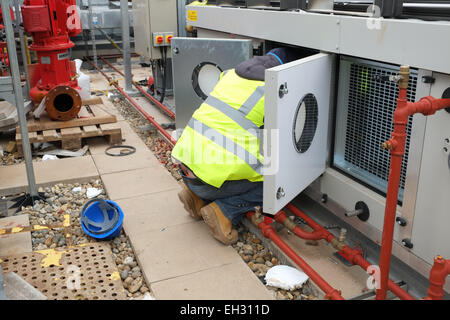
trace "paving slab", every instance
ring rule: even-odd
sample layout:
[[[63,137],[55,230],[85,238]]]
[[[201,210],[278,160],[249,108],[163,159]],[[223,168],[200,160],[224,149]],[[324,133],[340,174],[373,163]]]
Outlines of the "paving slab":
[[[0,238],[0,256],[7,256],[15,254],[26,253],[32,251],[31,232],[22,232],[17,234],[1,235]],[[2,218],[0,220],[0,229],[25,227],[29,226],[29,218],[28,214],[24,214],[15,216]]]
[[[182,276],[166,280],[153,283],[151,287],[156,299],[167,300],[266,300],[270,300],[274,299],[274,295],[268,290],[242,260],[235,263],[229,264]]]
[[[8,300],[47,300],[47,297],[40,292],[40,291],[35,288],[14,272],[9,272],[3,275],[4,283],[4,288],[6,296]]]
[[[174,226],[161,230],[132,234],[128,234],[135,250],[136,256],[147,279],[150,284],[154,282],[181,276],[240,261],[243,260],[231,246],[225,246],[216,240],[210,235],[208,226],[202,221],[187,223]]]
[[[116,123],[122,129],[122,137],[123,141],[122,144],[126,145],[130,145],[138,149],[148,149],[145,144],[138,135],[137,135],[126,121],[120,121]],[[89,148],[91,155],[104,154],[106,148],[109,147],[108,141],[103,137],[89,138]]]
[[[58,160],[40,161],[33,162],[34,169],[37,186],[49,186],[58,183],[67,183],[76,182],[83,183],[99,176],[96,166],[91,156],[83,156],[83,157],[60,159]],[[28,187],[25,164],[22,164],[0,167],[0,196],[13,195],[26,191]]]
[[[159,231],[166,228],[186,223],[190,223],[194,221],[184,209],[177,196],[178,190],[169,190],[171,191],[157,193],[119,200],[117,202],[124,213],[125,218],[123,224],[125,232],[129,235],[144,233],[154,231]]]
[[[119,172],[102,175],[103,183],[110,199],[115,201],[116,200],[129,198],[165,191],[175,190],[179,188],[179,186],[177,182],[165,168],[161,166],[155,166],[157,167],[146,168]]]
[[[134,153],[128,156],[111,156],[104,154],[97,154],[92,156],[93,158],[99,173],[101,174],[105,174],[130,170],[144,168],[152,168],[158,166],[160,167],[161,165],[152,152],[146,148],[147,149],[139,149]],[[119,149],[115,150],[112,150],[113,153],[118,153]]]
[[[102,99],[103,105],[99,105],[100,108],[107,112],[116,116],[117,121],[121,121],[125,120],[123,116],[121,115],[120,111],[116,108],[111,100],[105,96],[103,96],[99,97]]]

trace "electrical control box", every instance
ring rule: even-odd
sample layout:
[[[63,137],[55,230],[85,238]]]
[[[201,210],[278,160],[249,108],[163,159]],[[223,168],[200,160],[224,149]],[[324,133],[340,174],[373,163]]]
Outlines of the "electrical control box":
[[[161,59],[161,55],[162,47],[167,47],[171,45],[171,39],[177,35],[177,2],[172,0],[133,0],[133,10],[134,32],[135,49],[136,53],[147,59]],[[170,55],[170,50],[167,50],[168,58]]]

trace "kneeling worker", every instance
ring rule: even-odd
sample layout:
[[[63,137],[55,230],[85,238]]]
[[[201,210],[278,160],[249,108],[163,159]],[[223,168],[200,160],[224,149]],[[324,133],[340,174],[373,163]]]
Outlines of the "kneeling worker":
[[[263,194],[263,159],[259,151],[259,136],[258,131],[264,124],[264,78],[265,70],[295,60],[295,52],[287,48],[275,48],[264,56],[257,56],[240,64],[235,68],[222,73],[218,82],[209,96],[194,113],[172,152],[172,157],[180,162],[180,173],[184,182],[184,188],[179,194],[179,198],[191,216],[196,219],[204,219],[216,239],[227,245],[235,243],[238,239],[238,232],[232,227],[238,224],[245,213],[254,210],[254,206],[262,206]]]

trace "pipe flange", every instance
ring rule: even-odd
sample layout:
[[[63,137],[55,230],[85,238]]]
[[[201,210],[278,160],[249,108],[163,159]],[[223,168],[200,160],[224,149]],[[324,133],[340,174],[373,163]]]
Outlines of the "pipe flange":
[[[77,90],[71,87],[67,86],[57,86],[48,92],[45,98],[46,111],[51,119],[56,120],[66,121],[77,117],[82,105],[82,100],[80,95]]]

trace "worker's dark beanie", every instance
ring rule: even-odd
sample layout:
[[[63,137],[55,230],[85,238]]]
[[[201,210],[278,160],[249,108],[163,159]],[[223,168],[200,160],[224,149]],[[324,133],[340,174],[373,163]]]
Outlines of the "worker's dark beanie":
[[[281,48],[276,48],[271,50],[266,54],[269,55],[273,55],[277,57],[280,61],[283,64],[291,62],[299,58],[296,57],[298,56],[294,50],[289,48],[283,48],[285,47]]]
[[[264,81],[265,70],[291,61],[295,60],[296,56],[294,52],[286,48],[277,48],[272,50],[267,54],[263,56],[257,56],[241,63],[235,68],[236,73],[241,77],[250,80],[255,80]]]

